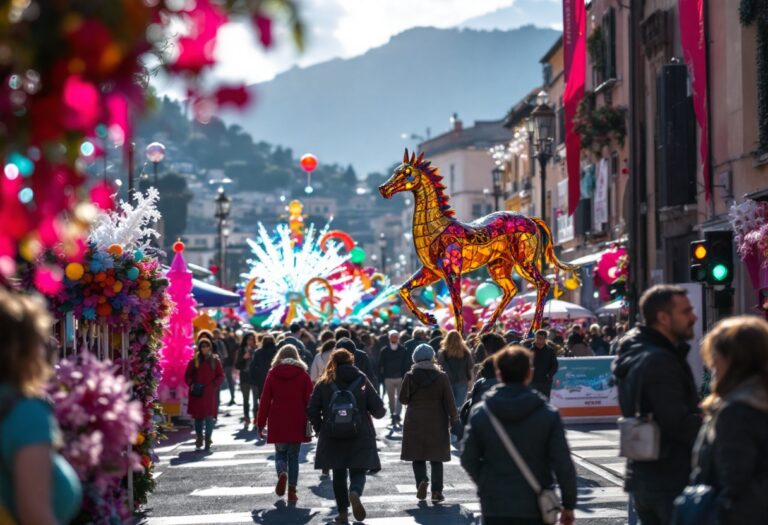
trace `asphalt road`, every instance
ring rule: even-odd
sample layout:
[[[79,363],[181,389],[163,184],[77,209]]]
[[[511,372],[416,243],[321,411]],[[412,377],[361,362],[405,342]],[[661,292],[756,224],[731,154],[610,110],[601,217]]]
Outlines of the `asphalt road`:
[[[160,458],[156,468],[157,491],[150,497],[142,523],[150,525],[216,524],[311,525],[328,523],[336,514],[330,479],[321,479],[320,472],[313,469],[314,443],[302,445],[297,504],[289,506],[274,494],[275,475],[273,446],[258,440],[254,430],[245,431],[240,421],[242,406],[224,407],[213,435],[213,450],[209,453],[195,452],[193,432],[186,427],[170,434],[170,439],[158,451]],[[411,464],[399,460],[401,435],[387,426],[388,418],[376,422],[383,471],[368,477],[362,500],[368,513],[365,523],[371,525],[467,525],[480,523],[479,504],[473,484],[461,467],[455,449],[453,460],[445,465],[445,502],[439,505],[418,502]],[[613,425],[568,426],[568,438],[578,475],[577,523],[585,525],[617,525],[627,523],[627,497],[621,488],[624,464],[617,456],[618,434]]]

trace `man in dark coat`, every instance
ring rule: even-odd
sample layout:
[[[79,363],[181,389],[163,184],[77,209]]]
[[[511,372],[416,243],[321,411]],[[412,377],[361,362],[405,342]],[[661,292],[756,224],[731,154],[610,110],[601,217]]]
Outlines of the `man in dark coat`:
[[[613,370],[618,387],[620,407],[623,417],[634,417],[639,408],[640,414],[650,414],[661,430],[660,458],[655,461],[639,461],[627,460],[625,490],[632,494],[638,515],[643,524],[668,524],[671,519],[674,500],[688,483],[691,467],[692,450],[701,422],[697,391],[692,373],[686,359],[690,346],[685,343],[693,337],[693,328],[697,318],[684,288],[670,285],[657,285],[646,291],[639,301],[645,323],[628,332],[621,342]]]
[[[549,400],[554,376],[558,370],[557,349],[554,344],[547,340],[548,332],[544,329],[539,329],[536,332],[533,340],[529,339],[523,342],[523,346],[530,349],[534,353],[533,368],[533,378],[530,384],[531,388],[537,390],[546,396],[547,400]]]
[[[337,339],[336,344],[336,348],[342,348],[347,350],[354,355],[355,365],[370,381],[371,377],[375,378],[375,374],[374,374],[370,364],[370,361],[366,352],[357,348],[352,340],[343,336],[341,339]]]
[[[429,345],[433,348],[435,354],[439,353],[441,345],[443,338],[443,333],[441,329],[437,328],[433,329],[430,335]]]
[[[381,348],[379,362],[379,368],[378,372],[384,386],[385,391],[388,397],[390,415],[392,420],[392,424],[395,425],[400,422],[401,405],[399,400],[403,377],[410,368],[411,362],[411,354],[399,342],[399,333],[395,330],[389,331],[389,339],[386,345]]]
[[[557,410],[546,402],[540,394],[526,386],[532,379],[530,350],[512,346],[496,354],[494,360],[499,380],[503,383],[486,394],[482,402],[472,408],[462,444],[461,464],[477,485],[484,523],[489,525],[514,522],[541,523],[541,516],[536,495],[503,445],[488,415],[488,410],[497,418],[534,475],[544,489],[554,486],[553,472],[561,491],[563,511],[559,523],[566,525],[573,524],[577,493],[575,468],[571,459],[562,421]]]
[[[289,329],[290,333],[282,340],[278,346],[278,349],[287,344],[293,344],[297,349],[300,357],[307,367],[311,367],[314,357],[312,353],[308,351],[306,347],[300,339],[301,324],[295,322],[290,324]]]
[[[412,338],[405,342],[401,342],[405,348],[409,355],[412,355],[418,345],[424,343],[428,343],[428,329],[420,327],[414,329]]]
[[[331,436],[328,425],[324,424],[330,414],[330,401],[334,391],[330,383],[318,382],[312,394],[307,411],[311,424],[318,437],[315,459],[315,469],[333,470],[333,487],[340,516],[346,517],[351,502],[356,520],[361,521],[365,518],[365,512],[360,501],[366,481],[366,471],[371,470],[379,471],[381,467],[377,449],[376,434],[370,415],[378,419],[382,418],[386,413],[383,402],[363,373],[350,363],[337,366],[334,383],[339,390],[346,390],[362,376],[362,384],[354,389],[357,408],[362,415],[363,426],[356,437],[349,439],[336,439]],[[349,490],[347,486],[347,473],[349,469]]]

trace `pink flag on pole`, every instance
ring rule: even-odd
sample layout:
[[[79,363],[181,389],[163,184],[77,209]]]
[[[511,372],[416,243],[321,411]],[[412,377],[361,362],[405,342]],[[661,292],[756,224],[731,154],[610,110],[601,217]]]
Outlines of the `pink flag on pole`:
[[[584,0],[563,0],[563,28],[564,66],[565,89],[563,97],[565,128],[565,142],[567,162],[568,192],[568,212],[571,216],[576,210],[580,197],[580,136],[575,130],[573,121],[579,104],[584,96],[586,72],[586,9]]]

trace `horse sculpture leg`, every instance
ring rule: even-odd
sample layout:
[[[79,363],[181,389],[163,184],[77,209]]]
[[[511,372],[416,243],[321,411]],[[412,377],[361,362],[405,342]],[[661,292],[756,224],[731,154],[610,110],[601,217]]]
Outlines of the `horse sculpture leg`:
[[[424,325],[433,325],[437,324],[436,318],[431,314],[423,312],[417,307],[411,295],[411,291],[416,288],[429,285],[439,280],[440,276],[432,270],[422,267],[412,275],[410,279],[403,284],[399,291],[400,296],[409,308]]]
[[[488,322],[482,328],[481,333],[484,333],[492,329],[494,325],[508,304],[517,292],[517,288],[511,277],[513,266],[511,262],[500,259],[495,259],[487,264],[488,271],[495,283],[502,289],[503,293],[502,297]]]
[[[518,265],[518,271],[522,277],[535,285],[537,289],[537,297],[536,308],[528,336],[532,337],[536,330],[540,329],[543,315],[544,300],[550,288],[550,284],[541,274],[535,263],[530,261],[524,264]]]
[[[454,316],[454,322],[455,328],[459,333],[463,334],[464,325],[462,307],[463,309],[463,302],[461,296],[461,273],[463,262],[462,250],[459,244],[454,242],[450,244],[444,249],[442,258],[440,258],[438,263],[443,273],[451,297]]]

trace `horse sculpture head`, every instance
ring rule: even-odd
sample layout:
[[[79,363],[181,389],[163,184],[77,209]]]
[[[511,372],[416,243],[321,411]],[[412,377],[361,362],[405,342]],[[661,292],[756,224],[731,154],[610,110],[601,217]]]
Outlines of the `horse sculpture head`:
[[[454,213],[448,202],[448,197],[443,191],[447,189],[442,183],[442,177],[436,167],[432,166],[430,162],[424,159],[423,151],[417,158],[414,152],[410,156],[406,147],[402,163],[394,171],[392,176],[383,184],[379,188],[381,195],[388,199],[397,193],[404,191],[417,192],[423,185],[427,185],[434,190],[434,194],[436,198],[435,205],[447,216],[452,217]]]

